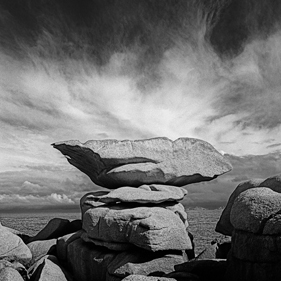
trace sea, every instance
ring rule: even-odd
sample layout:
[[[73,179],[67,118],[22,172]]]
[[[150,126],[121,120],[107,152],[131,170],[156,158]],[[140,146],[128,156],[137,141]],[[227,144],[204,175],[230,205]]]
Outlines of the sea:
[[[59,212],[35,212],[23,213],[25,212],[17,213],[0,213],[0,221],[3,225],[20,231],[28,235],[33,236],[46,226],[46,224],[53,218],[62,218],[70,220],[81,219],[81,213],[78,211],[68,211],[64,210]],[[194,236],[195,250],[196,254],[198,254],[211,244],[214,239],[220,239],[225,236],[215,232],[215,227],[218,220],[221,214],[223,209],[213,209],[213,210],[201,208],[195,208],[193,209],[186,209],[188,216],[189,227],[188,228],[189,232]]]

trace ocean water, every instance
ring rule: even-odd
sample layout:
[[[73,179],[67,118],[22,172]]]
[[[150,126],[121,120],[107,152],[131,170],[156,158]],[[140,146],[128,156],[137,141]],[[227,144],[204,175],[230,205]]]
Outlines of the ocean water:
[[[44,213],[40,212],[28,213],[4,213],[0,214],[0,221],[2,225],[7,226],[11,228],[16,229],[28,235],[33,236],[38,232],[53,218],[63,218],[71,220],[77,219],[81,219],[81,213],[77,211],[73,211],[69,212],[64,211],[62,212],[48,212]],[[209,210],[207,209],[195,208],[197,209],[187,209],[186,211],[188,215],[189,231],[193,234],[194,238],[195,248],[197,254],[201,252],[206,246],[210,245],[210,242],[216,238],[222,238],[223,236],[215,232],[215,226],[221,214],[222,209]]]

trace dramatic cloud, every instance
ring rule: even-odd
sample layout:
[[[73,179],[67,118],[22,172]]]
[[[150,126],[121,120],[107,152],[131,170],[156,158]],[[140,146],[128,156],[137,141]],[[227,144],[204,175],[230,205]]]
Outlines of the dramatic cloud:
[[[252,159],[266,159],[269,163],[264,164],[258,160],[253,160],[253,165],[266,165],[261,175],[279,170],[272,166],[272,153],[280,156],[281,122],[281,84],[280,79],[281,59],[281,32],[280,23],[281,5],[273,1],[227,0],[213,1],[157,0],[99,1],[93,0],[47,1],[43,0],[5,1],[0,2],[0,145],[1,149],[0,166],[0,194],[9,201],[14,196],[32,196],[45,199],[52,194],[60,194],[67,205],[67,197],[76,202],[76,198],[70,196],[75,193],[79,194],[97,187],[78,171],[68,166],[64,158],[49,145],[54,142],[71,139],[78,139],[83,142],[92,139],[114,138],[119,139],[134,139],[164,136],[174,139],[185,136],[205,139],[223,153],[237,155],[231,159],[236,167],[250,160],[245,155],[267,155]],[[208,185],[209,192],[203,194],[203,184],[190,189],[190,204],[196,205],[206,201],[223,204],[234,184],[248,176],[247,172],[237,169],[229,176],[222,177]],[[217,186],[226,186],[225,191]],[[248,172],[251,168],[245,164]]]

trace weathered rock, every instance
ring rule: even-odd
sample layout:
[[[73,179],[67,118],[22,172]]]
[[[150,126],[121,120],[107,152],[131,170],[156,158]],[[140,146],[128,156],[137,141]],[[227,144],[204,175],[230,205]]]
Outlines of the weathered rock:
[[[82,233],[84,233],[84,231],[82,230],[80,230],[74,233],[68,234],[57,239],[56,249],[57,255],[57,256],[60,260],[65,261],[67,260],[67,249],[68,245],[74,241],[74,240],[79,239]]]
[[[107,242],[122,243],[128,243],[144,249],[152,251],[167,250],[179,250],[192,249],[192,245],[184,225],[181,219],[171,211],[160,207],[141,207],[131,208],[126,205],[128,204],[118,204],[113,206],[109,205],[102,207],[88,209],[83,215],[83,229],[87,232],[88,238],[90,238]]]
[[[0,280],[3,281],[24,281],[24,280],[20,274],[17,270],[11,267],[6,267],[1,269],[0,270]]]
[[[108,205],[99,201],[100,197],[105,194],[108,194],[108,191],[97,191],[95,192],[91,192],[86,194],[81,198],[80,202],[80,206],[82,214],[82,218],[85,212],[89,209],[91,209],[99,207],[107,207]],[[184,207],[181,203],[171,202],[165,202],[157,204],[158,207],[161,207],[171,211],[178,215],[186,227],[188,227],[187,214]],[[127,204],[123,204],[119,206],[124,206],[124,208],[128,208],[128,206],[133,207],[140,207],[143,205],[138,203],[137,203],[133,203],[129,205]]]
[[[232,247],[231,252],[232,256],[241,260],[254,262],[257,263],[275,263],[281,260],[281,235],[277,236],[269,235],[260,235],[243,231],[235,230],[234,229],[232,237]]]
[[[127,276],[133,274],[150,275],[158,273],[164,274],[173,271],[175,265],[183,263],[184,259],[182,254],[169,254],[165,252],[159,252],[153,253],[140,249],[137,251],[118,252],[95,246],[90,243],[86,243],[81,239],[77,239],[68,245],[67,250],[67,257],[68,263],[72,269],[75,277],[78,281],[99,280],[110,281],[117,280],[121,280]]]
[[[224,259],[210,259],[208,260],[195,260],[183,263],[175,266],[175,272],[184,272],[192,274],[199,277],[201,281],[222,281],[227,280],[229,279],[224,279],[225,271],[226,273],[227,261]],[[167,277],[171,277],[176,276],[172,274],[174,273],[167,275]]]
[[[58,218],[52,218],[48,223],[41,231],[37,233],[34,237],[30,238],[29,242],[42,240],[46,240],[60,237],[67,234],[72,232],[70,225],[70,221],[66,219]]]
[[[42,259],[42,261],[38,266],[34,272],[32,276],[32,280],[37,281],[69,281],[73,280],[69,273],[59,265],[59,263],[56,257],[54,256],[49,255]]]
[[[33,265],[33,264],[44,256],[48,254],[52,255],[56,255],[56,249],[57,239],[52,239],[48,240],[44,240],[34,241],[28,244],[27,245],[30,250],[32,254],[32,258],[29,264],[29,266]]]
[[[0,260],[3,259],[3,260],[12,261],[17,261],[23,264],[23,265],[27,265],[30,261],[32,257],[31,253],[29,249],[24,243],[21,238],[7,230],[7,228],[0,226]]]
[[[248,232],[257,233],[263,233],[264,226],[268,220],[273,218],[276,215],[281,212],[281,193],[276,192],[268,188],[259,187],[250,189],[243,192],[236,198],[233,204],[230,215],[230,221],[235,229],[243,230]],[[269,224],[273,223],[271,221]],[[269,226],[266,228],[269,229]]]
[[[178,201],[182,200],[187,193],[185,189],[178,187],[174,186],[162,185],[143,185],[137,188],[131,187],[121,187],[112,191],[107,194],[100,197],[99,201],[104,203],[108,203],[127,202],[127,203],[156,204],[169,201]]]
[[[196,182],[212,180],[218,176],[231,170],[231,166],[229,162],[208,143],[201,140],[188,138],[182,138],[172,141],[167,138],[153,138],[155,139],[139,140],[134,141],[126,140],[122,141],[114,140],[95,140],[89,141],[83,144],[78,141],[73,141],[60,142],[52,144],[54,148],[58,149],[61,153],[67,156],[68,162],[76,167],[90,177],[92,181],[98,185],[112,189],[124,186],[130,186],[137,187],[143,184],[164,184],[176,186],[181,186]]]
[[[177,280],[173,278],[159,277],[148,276],[138,275],[130,275],[125,278],[121,280],[124,281],[175,281]]]
[[[25,234],[25,233],[22,232],[12,228],[8,227],[2,225],[2,227],[14,234],[18,236],[22,239],[24,243],[28,243],[28,242],[30,238],[30,236]],[[1,222],[0,224],[1,226]]]
[[[4,260],[0,260],[0,270],[7,267],[10,267],[18,271],[25,281],[26,280],[28,279],[27,276],[27,271],[25,267],[26,266],[24,266],[20,263],[15,261],[11,262]],[[2,280],[1,278],[0,280]]]
[[[223,211],[221,216],[216,226],[216,231],[225,235],[227,235],[231,236],[231,234],[234,228],[233,227],[230,221],[230,214],[232,206],[235,200],[240,193],[247,190],[252,188],[263,187],[267,187],[271,189],[276,192],[281,193],[281,174],[277,175],[269,178],[265,180],[252,180],[240,183],[231,195],[224,210]]]

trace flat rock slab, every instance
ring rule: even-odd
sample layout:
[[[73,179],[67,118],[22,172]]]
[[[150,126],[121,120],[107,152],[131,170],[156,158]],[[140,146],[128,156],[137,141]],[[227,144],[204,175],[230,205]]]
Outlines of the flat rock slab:
[[[83,215],[83,228],[87,233],[89,239],[93,239],[93,243],[97,240],[104,242],[127,244],[132,244],[136,246],[150,251],[171,250],[181,250],[192,249],[192,245],[186,229],[186,227],[181,218],[172,211],[161,207],[137,207],[133,208],[123,204],[118,204],[114,205],[107,205],[100,207],[87,209]]]
[[[249,189],[261,187],[266,187],[271,189],[276,192],[281,193],[281,174],[275,176],[267,178],[266,180],[261,180],[259,179],[246,181],[239,184],[233,192],[230,197],[224,210],[223,211],[221,216],[216,226],[216,231],[222,234],[231,236],[233,230],[234,230],[233,226],[230,221],[230,213],[234,202],[240,193]]]
[[[230,220],[235,229],[241,230],[253,233],[262,234],[280,234],[276,230],[280,230],[280,219],[278,222],[278,218],[281,212],[281,193],[275,192],[269,188],[263,187],[265,188],[259,187],[261,188],[253,188],[245,191],[240,194],[235,200],[232,207],[230,215]],[[273,224],[274,220],[276,223],[276,229]],[[276,220],[273,219],[277,216]]]
[[[76,140],[53,143],[53,147],[57,149],[67,157],[68,162],[89,176],[93,182],[99,185],[110,189],[114,189],[123,186],[130,186],[137,187],[143,184],[164,184],[178,186],[183,186],[192,183],[211,180],[231,170],[232,166],[213,146],[206,142],[198,139],[186,138],[180,138],[174,141],[167,138],[154,138],[143,140],[125,140],[121,141],[115,140],[91,140],[83,144]]]
[[[80,206],[82,214],[83,217],[83,215],[88,209],[93,208],[103,207],[107,207],[107,203],[100,202],[100,198],[109,193],[109,191],[94,191],[96,192],[91,192],[86,194],[81,198],[80,202]],[[182,204],[175,201],[170,201],[172,202],[167,202],[159,203],[155,206],[159,207],[164,208],[173,212],[180,217],[186,228],[187,226],[188,228],[187,214],[183,205]],[[127,202],[120,204],[118,201],[119,206],[124,206],[124,208],[126,208],[131,207],[129,208],[140,207],[145,205],[150,207],[152,202],[146,203],[131,202]],[[112,203],[109,205],[112,206]]]
[[[143,185],[137,188],[131,187],[121,187],[112,191],[107,194],[100,197],[98,201],[106,203],[129,202],[141,203],[145,204],[149,203],[153,204],[153,203],[157,204],[168,201],[178,201],[182,200],[187,193],[187,190],[179,187],[174,186],[160,185]]]

